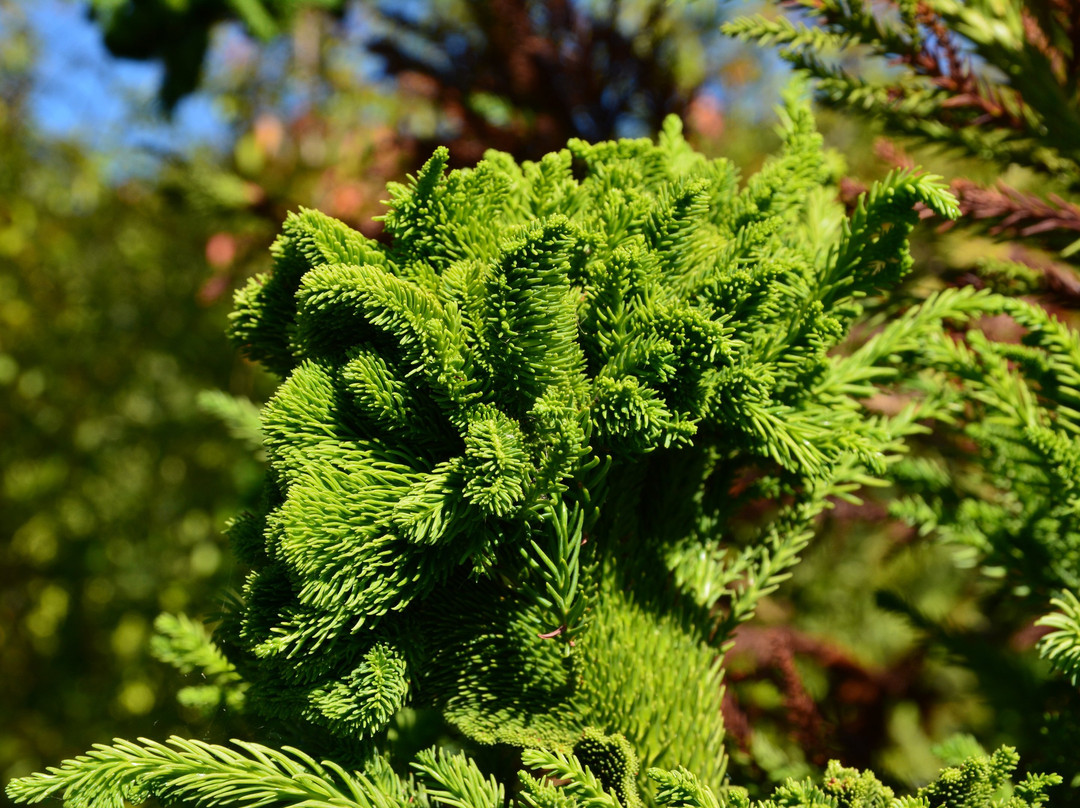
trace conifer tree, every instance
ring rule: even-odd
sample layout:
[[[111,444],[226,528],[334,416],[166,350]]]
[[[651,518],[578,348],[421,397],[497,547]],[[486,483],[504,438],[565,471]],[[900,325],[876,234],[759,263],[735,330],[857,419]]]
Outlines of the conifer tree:
[[[214,687],[291,745],[117,742],[6,788],[19,803],[58,795],[74,806],[158,800],[199,806],[503,806],[509,792],[522,808],[677,806],[1041,806],[1056,775],[1031,775],[1011,785],[1018,758],[1011,748],[969,757],[915,795],[898,798],[871,774],[831,765],[822,782],[787,782],[768,800],[754,802],[726,781],[721,702],[724,655],[735,629],[791,574],[822,510],[889,476],[903,461],[906,440],[934,421],[962,423],[965,397],[991,415],[968,429],[987,454],[990,485],[1037,487],[1060,525],[1068,525],[1075,498],[1063,481],[1079,454],[1075,336],[1041,310],[999,295],[964,288],[937,293],[859,345],[840,347],[873,299],[887,294],[912,268],[907,240],[923,206],[946,218],[958,214],[954,200],[934,176],[899,171],[873,187],[847,217],[836,199],[809,108],[792,94],[782,113],[782,150],[742,185],[731,163],[694,154],[670,118],[657,141],[575,142],[533,164],[491,151],[475,169],[446,172],[447,152],[440,149],[408,185],[393,185],[383,245],[311,209],[290,216],[273,250],[274,268],[239,292],[230,332],[244,351],[283,379],[261,416],[269,470],[262,508],[238,518],[228,532],[237,556],[252,570],[212,640],[181,619],[167,623],[164,655],[211,674]],[[407,776],[388,739],[405,710],[435,710],[471,745],[499,744],[519,751],[521,774],[514,784],[483,773],[476,762],[437,746],[411,758]],[[1029,330],[1025,346],[993,344],[974,329],[958,342],[951,329],[1002,312]],[[911,403],[895,415],[875,414],[862,404],[884,384],[907,391]],[[1068,559],[1049,558],[1047,577],[1059,578]]]

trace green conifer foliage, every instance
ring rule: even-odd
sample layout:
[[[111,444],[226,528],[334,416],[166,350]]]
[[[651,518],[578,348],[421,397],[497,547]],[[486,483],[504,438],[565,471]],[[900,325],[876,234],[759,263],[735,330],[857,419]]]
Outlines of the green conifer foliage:
[[[1058,434],[1018,368],[984,369],[960,359],[996,355],[985,340],[954,346],[943,321],[966,321],[1015,303],[969,289],[938,294],[855,350],[836,351],[868,298],[888,291],[911,267],[906,240],[922,206],[955,215],[954,202],[932,176],[898,173],[872,188],[849,219],[827,191],[822,149],[807,107],[791,96],[783,113],[783,150],[741,188],[732,165],[695,155],[671,118],[658,141],[572,142],[563,151],[521,166],[495,151],[474,169],[445,172],[446,151],[439,151],[408,186],[392,186],[385,247],[312,210],[291,216],[274,249],[275,269],[240,292],[231,332],[245,350],[284,378],[261,417],[270,474],[262,509],[237,519],[229,534],[252,572],[215,638],[229,666],[189,630],[173,625],[177,660],[218,669],[225,689],[242,679],[245,708],[362,766],[357,775],[298,753],[243,744],[240,752],[189,742],[118,744],[8,787],[21,802],[63,792],[74,805],[150,795],[202,805],[393,805],[501,806],[504,788],[466,759],[435,749],[416,758],[419,785],[392,774],[374,752],[394,713],[404,706],[434,708],[470,740],[522,748],[518,803],[535,808],[751,805],[744,793],[726,788],[721,709],[723,657],[733,631],[790,573],[830,497],[846,497],[889,474],[921,419],[956,420],[956,398],[929,383],[948,371],[1009,418]],[[873,776],[833,766],[822,785],[790,782],[762,805],[986,806],[1016,762],[995,756],[921,796],[897,800]],[[913,391],[911,405],[894,416],[874,415],[859,402],[885,384],[905,381]],[[1054,378],[1054,322],[1031,316],[1031,361]],[[1046,778],[1032,783],[1008,805],[1040,805]]]
[[[418,778],[398,776],[381,758],[373,758],[363,771],[350,772],[332,761],[319,762],[293,747],[280,750],[238,741],[233,748],[173,737],[164,744],[145,740],[102,745],[47,772],[11,782],[6,793],[18,802],[35,803],[56,795],[73,808],[118,808],[156,798],[164,803],[206,808],[219,805],[253,808],[270,805],[286,808],[432,808],[501,808],[508,804],[503,786],[493,777],[485,776],[470,758],[435,749],[423,750],[412,764]],[[1056,775],[1028,775],[1015,785],[1010,780],[1018,761],[1014,750],[1004,746],[990,756],[974,756],[959,766],[944,768],[936,779],[913,795],[898,798],[872,774],[830,763],[821,782],[787,780],[768,800],[750,800],[742,789],[730,788],[715,792],[687,770],[650,769],[647,776],[658,785],[657,805],[667,808],[1002,808],[1037,808],[1047,804],[1046,789],[1061,782]],[[514,808],[629,808],[618,790],[610,787],[575,755],[545,750],[525,750]]]
[[[864,296],[895,282],[910,266],[904,241],[920,201],[948,215],[952,202],[929,178],[897,175],[871,193],[849,223],[830,210],[829,228],[810,233],[805,195],[826,180],[819,138],[806,109],[792,101],[785,115],[784,150],[739,192],[733,167],[692,153],[672,118],[657,144],[644,140],[591,145],[575,140],[564,151],[521,167],[496,152],[473,170],[444,172],[447,153],[439,150],[409,186],[393,186],[385,249],[312,210],[291,217],[275,249],[275,271],[241,291],[231,333],[247,352],[286,378],[262,416],[272,477],[265,511],[237,523],[247,548],[254,522],[264,539],[239,610],[225,626],[224,642],[252,687],[250,701],[275,717],[317,724],[335,735],[371,737],[403,703],[437,707],[477,740],[568,749],[587,726],[625,733],[647,764],[683,762],[716,784],[724,773],[718,654],[728,634],[793,563],[826,496],[870,470],[882,471],[892,427],[860,417],[853,401],[821,401],[812,392]],[[731,500],[694,508],[692,496],[759,465],[792,500],[745,552],[725,557],[710,539],[713,567],[695,570],[697,523],[738,507]],[[691,578],[672,589],[663,570],[685,568]],[[706,616],[726,594],[730,600],[720,624]]]

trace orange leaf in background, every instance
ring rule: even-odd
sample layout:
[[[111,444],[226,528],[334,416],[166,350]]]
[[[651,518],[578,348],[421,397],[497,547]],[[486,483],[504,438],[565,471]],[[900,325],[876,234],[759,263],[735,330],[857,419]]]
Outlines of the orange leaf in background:
[[[285,137],[285,129],[280,119],[275,116],[263,113],[257,118],[253,127],[253,132],[256,145],[263,154],[269,156],[277,156]]]
[[[358,184],[350,183],[340,185],[333,190],[331,204],[330,204],[332,215],[341,219],[349,219],[358,215],[365,201],[365,195]]]
[[[725,127],[725,120],[720,102],[715,97],[705,94],[699,94],[690,102],[687,113],[687,121],[691,130],[708,139],[719,139],[723,134]]]
[[[235,237],[230,233],[220,232],[211,236],[206,243],[205,253],[207,262],[212,266],[219,269],[227,267],[234,261],[237,251],[237,245]]]
[[[212,304],[218,300],[229,291],[231,283],[230,276],[226,273],[217,273],[207,280],[199,289],[196,298],[201,305],[207,306]]]

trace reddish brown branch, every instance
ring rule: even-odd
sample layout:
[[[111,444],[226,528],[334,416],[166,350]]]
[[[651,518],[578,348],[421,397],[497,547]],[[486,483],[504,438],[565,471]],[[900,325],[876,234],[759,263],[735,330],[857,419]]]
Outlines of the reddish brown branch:
[[[995,188],[987,188],[967,179],[956,179],[949,185],[958,198],[963,215],[980,220],[998,220],[989,227],[990,234],[1011,237],[1028,237],[1058,230],[1072,231],[1080,234],[1080,208],[1051,193],[1045,198],[1022,192],[999,181]]]
[[[538,159],[576,136],[591,140],[614,137],[621,117],[633,113],[655,131],[669,112],[685,116],[693,91],[681,87],[662,47],[642,47],[640,36],[656,36],[662,28],[663,5],[657,3],[636,37],[624,33],[614,20],[591,14],[566,0],[542,3],[525,0],[486,0],[469,5],[470,23],[483,35],[448,62],[433,60],[389,35],[368,47],[384,58],[389,75],[410,77],[410,82],[439,107],[456,132],[439,140],[449,146],[454,164],[474,164],[488,147],[506,151],[518,159]],[[400,25],[436,51],[444,51],[451,32],[437,20],[418,24],[402,19]],[[481,91],[505,102],[510,120],[493,122],[474,107],[475,93]],[[426,154],[435,142],[421,142],[416,151]]]
[[[1036,270],[1042,274],[1046,290],[1050,298],[1059,305],[1073,309],[1080,309],[1080,276],[1068,266],[1040,257],[1019,245],[1013,244],[1008,259]]]
[[[1061,250],[1080,237],[1080,206],[1051,193],[1044,197],[1017,190],[999,181],[995,187],[988,188],[963,177],[950,182],[950,189],[957,197],[962,216],[986,226],[990,234],[997,237],[1017,239],[1039,237],[1040,245],[1052,250]],[[874,145],[876,155],[894,167],[915,171],[917,165],[903,150],[891,141],[881,138]],[[859,195],[867,190],[866,185],[852,178],[843,178],[840,184],[840,199],[849,209],[854,207]],[[923,206],[919,213],[924,219],[934,214]],[[964,222],[945,222],[940,228],[945,230]]]
[[[975,112],[975,116],[968,120],[945,120],[951,126],[989,125],[1016,130],[1026,130],[1027,122],[1021,112],[1024,106],[1023,100],[1009,88],[995,86],[977,76],[972,69],[970,61],[958,43],[955,34],[936,11],[927,2],[919,3],[915,19],[926,32],[920,49],[914,53],[899,55],[898,62],[909,64],[917,74],[925,77],[951,96],[942,103],[942,110]],[[904,94],[896,87],[898,95]]]
[[[732,655],[750,658],[753,667],[748,671],[739,671],[737,667],[729,667],[728,679],[733,683],[752,680],[773,682],[782,695],[785,726],[790,735],[806,752],[813,763],[823,766],[829,757],[839,754],[847,765],[866,766],[870,764],[869,751],[878,747],[887,734],[888,704],[899,698],[913,698],[920,703],[926,700],[918,687],[922,666],[922,652],[915,652],[890,669],[879,671],[871,670],[834,645],[807,635],[790,626],[759,628],[745,626],[738,631]],[[730,691],[723,704],[725,726],[736,742],[745,748],[749,743],[754,722],[762,716],[762,710],[751,703],[743,703]],[[824,670],[828,683],[828,691],[819,704],[812,698],[803,683],[795,662],[797,655],[811,660]]]

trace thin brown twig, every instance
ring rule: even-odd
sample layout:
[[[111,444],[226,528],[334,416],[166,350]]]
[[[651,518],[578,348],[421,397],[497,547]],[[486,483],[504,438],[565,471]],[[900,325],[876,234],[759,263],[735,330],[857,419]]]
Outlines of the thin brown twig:
[[[994,188],[988,188],[966,179],[956,179],[949,186],[958,198],[962,214],[978,220],[996,220],[989,228],[990,235],[1010,237],[1029,237],[1055,231],[1070,231],[1080,234],[1080,207],[1063,199],[1055,194],[1049,194],[1044,198],[1034,194],[1022,192],[999,181]]]
[[[769,680],[778,688],[783,698],[784,722],[792,736],[817,764],[824,765],[828,758],[839,753],[849,765],[866,766],[871,762],[865,755],[887,734],[887,705],[894,699],[905,697],[921,702],[926,698],[919,685],[924,655],[918,650],[890,669],[879,671],[869,669],[839,647],[789,626],[754,627],[745,625],[738,631],[732,653],[751,659],[752,669],[745,671],[729,668],[728,677],[731,682]],[[723,703],[725,726],[739,745],[748,749],[754,721],[762,716],[761,709],[742,701],[730,690]],[[829,684],[828,693],[819,704],[807,691],[795,662],[797,656],[812,660],[823,669]]]

